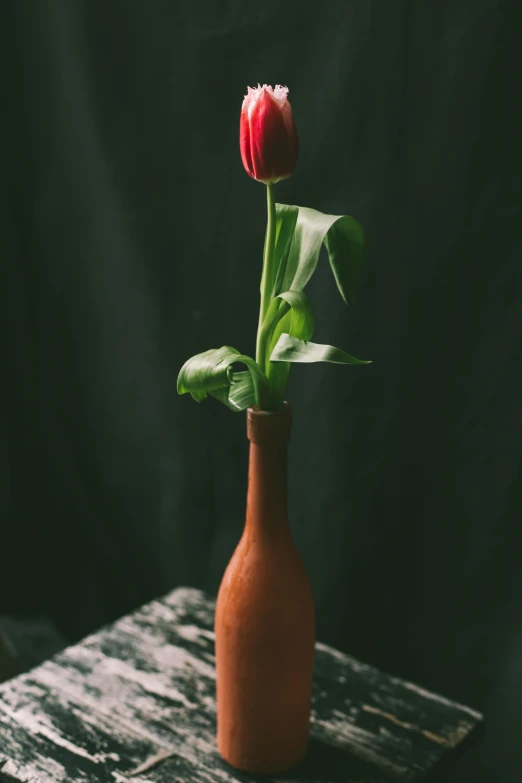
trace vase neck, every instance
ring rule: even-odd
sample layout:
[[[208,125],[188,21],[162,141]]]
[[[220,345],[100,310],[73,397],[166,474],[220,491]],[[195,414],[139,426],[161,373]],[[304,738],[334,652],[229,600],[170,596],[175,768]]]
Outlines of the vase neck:
[[[247,411],[247,433],[250,443],[247,507],[245,533],[248,537],[263,538],[289,534],[287,491],[287,446],[290,436],[292,419],[290,407],[286,402],[284,408],[274,413],[261,411],[252,408]]]

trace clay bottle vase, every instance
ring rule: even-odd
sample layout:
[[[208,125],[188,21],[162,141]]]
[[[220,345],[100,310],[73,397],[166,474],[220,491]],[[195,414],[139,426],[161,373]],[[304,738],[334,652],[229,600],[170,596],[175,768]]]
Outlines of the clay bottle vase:
[[[309,732],[315,636],[315,612],[311,588],[304,566],[292,539],[288,522],[287,499],[287,446],[291,430],[291,406],[286,403],[278,412],[266,412],[251,408],[247,412],[247,431],[250,447],[246,520],[242,536],[223,577],[218,594],[215,619],[215,635],[217,694],[217,744],[221,757],[232,766],[250,773],[276,774],[294,767],[306,754]]]

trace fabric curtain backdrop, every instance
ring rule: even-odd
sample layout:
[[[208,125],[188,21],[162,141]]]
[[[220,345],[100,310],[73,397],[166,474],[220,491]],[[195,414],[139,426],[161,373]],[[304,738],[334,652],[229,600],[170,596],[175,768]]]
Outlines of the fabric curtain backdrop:
[[[210,400],[200,405],[176,394],[177,372],[190,355],[226,344],[254,354],[265,217],[265,189],[245,175],[238,150],[239,109],[248,84],[288,84],[302,151],[295,175],[276,186],[276,200],[358,218],[369,242],[367,270],[355,309],[345,308],[324,257],[308,291],[318,323],[316,338],[374,362],[366,367],[293,366],[288,391],[295,415],[290,454],[290,508],[293,533],[311,579],[317,607],[318,638],[487,712],[488,738],[458,766],[454,780],[515,782],[522,772],[518,719],[522,706],[522,579],[520,565],[522,398],[519,380],[522,355],[522,304],[520,299],[521,207],[517,4],[487,0],[296,3],[186,2],[123,0],[19,0],[2,5],[4,114],[1,294],[3,383],[0,611],[45,611],[72,640],[181,583],[215,592],[244,524],[248,447],[244,418]]]

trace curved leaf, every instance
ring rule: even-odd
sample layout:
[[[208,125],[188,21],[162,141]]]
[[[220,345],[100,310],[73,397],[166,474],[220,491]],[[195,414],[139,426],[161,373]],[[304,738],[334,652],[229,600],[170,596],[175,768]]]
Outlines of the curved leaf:
[[[370,361],[360,360],[333,346],[302,341],[288,334],[284,333],[280,337],[270,357],[270,361],[277,362],[297,362],[301,363],[326,362],[340,364],[350,364],[355,365],[372,363]]]
[[[206,392],[196,391],[189,392],[195,401],[200,402],[202,401],[206,398],[207,394]]]
[[[324,243],[327,250],[332,271],[339,291],[346,304],[353,305],[358,288],[361,281],[365,257],[365,240],[362,228],[358,222],[352,216],[342,216],[332,224],[324,239]]]
[[[230,386],[209,392],[214,397],[234,411],[240,412],[256,404],[255,388],[250,371],[243,371],[245,372],[232,373]]]
[[[229,346],[223,346],[222,348],[209,350],[192,357],[183,365],[178,376],[177,385],[178,394],[189,393],[199,402],[205,399],[208,392],[227,405],[232,400],[232,408],[236,410],[245,409],[238,406],[246,400],[244,379],[235,377],[243,373],[234,373],[232,368],[235,363],[243,363],[246,367],[251,379],[255,403],[261,408],[265,408],[268,398],[268,382],[266,376],[252,358],[241,354],[235,349]],[[230,390],[235,384],[239,384],[231,394]]]
[[[177,390],[178,394],[190,393],[199,395],[204,394],[203,400],[209,391],[229,385],[227,369],[230,363],[230,358],[239,356],[240,352],[228,345],[218,349],[211,349],[191,357],[182,367],[178,375],[177,384]]]
[[[306,207],[294,207],[298,212],[287,256],[283,264],[279,259],[274,295],[285,290],[303,290],[307,284],[316,268],[322,244],[326,247],[335,281],[343,299],[348,304],[353,304],[356,292],[361,279],[364,264],[365,248],[364,235],[360,224],[351,216],[328,215]],[[287,205],[275,204],[278,216],[281,208]]]

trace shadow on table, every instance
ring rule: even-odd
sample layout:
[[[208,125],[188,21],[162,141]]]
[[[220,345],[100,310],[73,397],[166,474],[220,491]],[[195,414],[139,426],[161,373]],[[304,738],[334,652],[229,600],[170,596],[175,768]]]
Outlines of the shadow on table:
[[[286,773],[278,775],[251,775],[233,770],[238,780],[256,782],[278,781],[285,782],[297,781],[301,783],[345,783],[349,780],[359,783],[390,783],[398,778],[389,775],[374,764],[363,760],[353,755],[348,748],[342,748],[327,744],[314,737],[310,737],[307,755],[296,767]]]
[[[356,757],[349,749],[328,744],[314,737],[310,737],[307,755],[300,764],[287,773],[277,776],[277,780],[286,781],[299,781],[299,783],[345,783],[349,779],[363,783],[386,783],[395,779],[389,776],[375,765]]]

